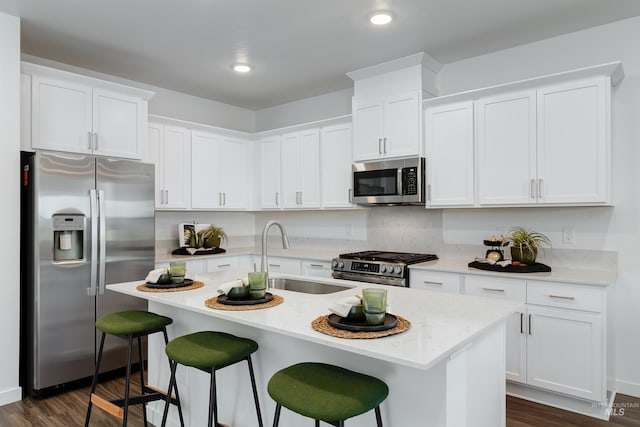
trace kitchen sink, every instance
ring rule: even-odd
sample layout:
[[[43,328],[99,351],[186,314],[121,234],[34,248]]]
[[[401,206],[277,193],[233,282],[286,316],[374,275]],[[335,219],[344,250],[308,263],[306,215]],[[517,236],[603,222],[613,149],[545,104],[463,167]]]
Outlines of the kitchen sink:
[[[311,281],[297,279],[283,278],[270,278],[269,283],[270,287],[277,289],[281,289],[296,292],[311,294],[329,294],[349,289],[351,289],[351,287],[332,284],[322,283]]]

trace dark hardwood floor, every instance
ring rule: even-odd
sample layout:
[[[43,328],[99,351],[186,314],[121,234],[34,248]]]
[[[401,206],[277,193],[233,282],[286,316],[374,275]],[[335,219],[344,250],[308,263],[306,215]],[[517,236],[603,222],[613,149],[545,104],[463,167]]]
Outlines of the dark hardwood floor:
[[[609,422],[599,420],[511,397],[507,397],[507,427],[621,427],[640,426],[640,398],[618,395],[615,404],[616,414],[611,417]],[[0,407],[0,427],[60,427],[83,426],[87,407],[89,387],[83,387],[43,399],[35,399],[27,398],[22,401]],[[98,393],[107,399],[120,398],[124,387],[124,378],[117,378],[99,384]],[[121,425],[121,421],[94,407],[91,420],[91,427],[115,427]],[[133,407],[129,416],[129,426],[142,426],[142,412],[140,407]],[[133,387],[134,392],[138,390],[138,382]],[[391,427],[413,427],[411,426],[387,426]],[[266,425],[271,424],[267,420]]]

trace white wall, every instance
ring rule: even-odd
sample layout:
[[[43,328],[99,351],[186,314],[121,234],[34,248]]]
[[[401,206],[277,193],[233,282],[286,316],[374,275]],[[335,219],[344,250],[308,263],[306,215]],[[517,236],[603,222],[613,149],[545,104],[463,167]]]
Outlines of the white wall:
[[[252,132],[254,128],[254,111],[178,92],[93,71],[25,54],[21,57],[25,62],[29,62],[114,82],[154,91],[155,95],[149,102],[149,114],[163,116],[230,129],[247,132]]]
[[[532,228],[549,235],[553,239],[554,247],[618,251],[618,279],[614,288],[612,317],[614,322],[615,361],[619,392],[640,396],[640,342],[637,331],[640,320],[640,270],[638,266],[638,242],[640,238],[640,202],[638,196],[638,185],[640,178],[638,145],[640,137],[640,54],[637,42],[640,38],[640,18],[635,18],[445,65],[439,77],[442,93],[449,93],[618,60],[622,60],[626,78],[613,91],[613,111],[612,122],[614,208],[535,208],[513,209],[446,210],[443,214],[444,243],[459,244],[474,244],[497,230],[519,225]],[[562,246],[560,234],[563,226],[575,226],[575,246]]]
[[[19,360],[19,334],[20,280],[20,256],[19,251],[20,231],[17,225],[20,221],[20,192],[18,183],[20,175],[20,19],[0,12],[0,143],[2,147],[2,154],[0,158],[0,192],[3,198],[3,207],[0,211],[0,223],[8,225],[3,232],[7,242],[17,242],[1,246],[0,267],[3,282],[0,308],[1,340],[4,348],[0,353],[0,405],[20,400],[22,392],[18,384]]]
[[[345,115],[351,114],[351,99],[353,95],[353,88],[346,89],[289,103],[255,111],[255,131],[261,131],[273,129]]]

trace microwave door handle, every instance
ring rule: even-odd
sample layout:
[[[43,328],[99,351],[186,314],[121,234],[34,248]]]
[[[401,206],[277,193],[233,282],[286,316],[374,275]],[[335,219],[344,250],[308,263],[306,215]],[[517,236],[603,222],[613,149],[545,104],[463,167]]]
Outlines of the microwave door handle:
[[[106,270],[105,272],[106,260],[106,221],[104,195],[104,191],[102,190],[98,191],[99,212],[99,280],[98,295],[103,295],[105,292]]]
[[[397,184],[398,182],[397,188],[398,192],[398,196],[403,197],[404,192],[403,189],[403,183],[402,176],[403,172],[402,168],[398,168],[397,173]]]
[[[87,296],[96,296],[97,279],[98,255],[98,206],[96,190],[92,188],[89,193],[90,199],[90,221],[91,227],[90,231],[91,235],[91,244],[90,267],[90,286],[87,290]]]

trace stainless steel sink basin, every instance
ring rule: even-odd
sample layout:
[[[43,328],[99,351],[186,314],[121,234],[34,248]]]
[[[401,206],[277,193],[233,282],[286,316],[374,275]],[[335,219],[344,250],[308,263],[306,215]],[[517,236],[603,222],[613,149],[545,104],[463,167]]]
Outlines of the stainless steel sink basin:
[[[332,284],[322,283],[311,281],[286,278],[272,278],[268,280],[271,288],[280,289],[297,292],[312,294],[328,294],[350,289],[350,287]]]

